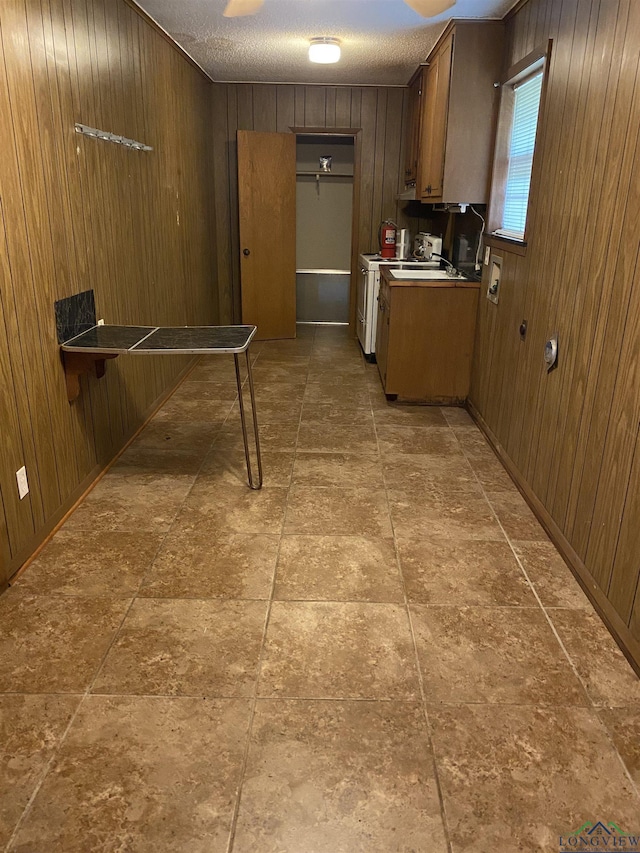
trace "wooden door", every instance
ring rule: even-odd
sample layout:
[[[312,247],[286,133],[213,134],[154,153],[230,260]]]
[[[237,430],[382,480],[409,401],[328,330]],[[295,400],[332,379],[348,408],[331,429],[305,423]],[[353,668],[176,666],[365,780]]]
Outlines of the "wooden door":
[[[292,133],[266,133],[251,131],[238,131],[238,193],[239,207],[242,323],[257,325],[256,339],[296,338],[296,136]]]

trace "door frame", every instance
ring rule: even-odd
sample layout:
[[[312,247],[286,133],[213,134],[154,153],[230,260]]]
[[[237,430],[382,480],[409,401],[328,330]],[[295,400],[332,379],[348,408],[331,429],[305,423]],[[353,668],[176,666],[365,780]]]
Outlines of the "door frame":
[[[354,163],[352,209],[350,289],[349,300],[349,329],[352,335],[356,336],[356,278],[359,268],[358,262],[359,254],[360,191],[361,169],[361,128],[343,128],[290,126],[290,130],[297,136],[317,136],[348,137],[353,138],[354,150]]]

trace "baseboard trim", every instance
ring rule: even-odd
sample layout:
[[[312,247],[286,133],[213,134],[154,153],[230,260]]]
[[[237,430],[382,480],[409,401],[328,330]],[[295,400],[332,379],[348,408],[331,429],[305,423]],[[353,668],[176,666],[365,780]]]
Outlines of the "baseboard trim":
[[[10,578],[0,589],[0,593],[12,585],[38,555],[68,518],[105,475],[141,432],[151,419],[184,381],[196,365],[198,358],[194,357],[173,382],[154,402],[146,411],[141,422],[124,441],[112,458],[105,464],[97,464],[74,490],[71,494],[34,536],[26,547],[19,552],[9,563]]]
[[[498,458],[551,539],[623,653],[635,671],[640,677],[640,643],[634,636],[615,610],[563,533],[498,441],[494,434],[472,402],[468,400],[467,407],[470,414],[487,439]]]

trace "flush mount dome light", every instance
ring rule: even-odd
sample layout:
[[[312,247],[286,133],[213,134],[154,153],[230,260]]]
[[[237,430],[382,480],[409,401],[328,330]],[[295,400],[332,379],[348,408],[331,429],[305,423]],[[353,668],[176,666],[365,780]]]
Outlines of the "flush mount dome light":
[[[322,38],[313,38],[310,43],[309,50],[309,60],[316,63],[327,64],[335,63],[339,61],[341,54],[340,41],[335,38],[320,37]]]

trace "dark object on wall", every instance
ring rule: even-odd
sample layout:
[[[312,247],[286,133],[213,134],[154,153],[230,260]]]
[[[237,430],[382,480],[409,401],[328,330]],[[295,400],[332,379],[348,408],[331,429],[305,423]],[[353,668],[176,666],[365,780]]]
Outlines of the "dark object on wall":
[[[54,302],[57,336],[58,343],[62,343],[96,325],[95,292],[91,289]]]

